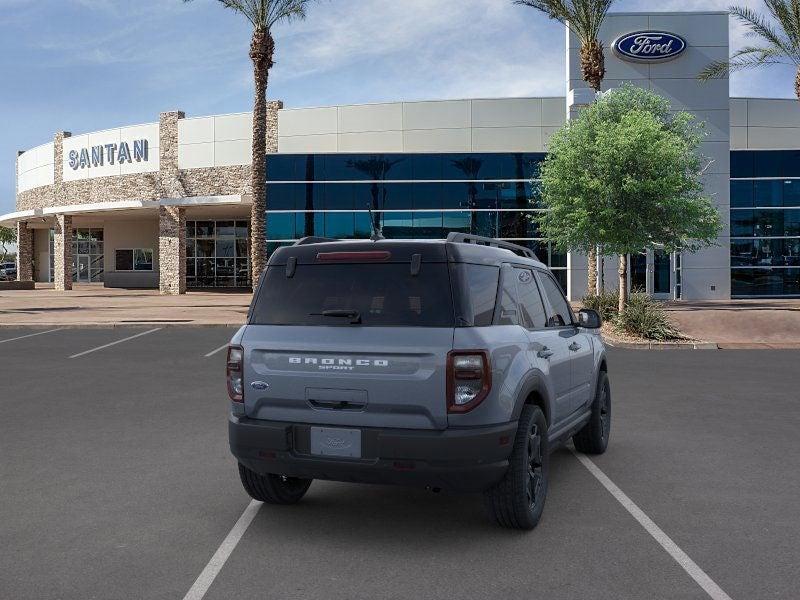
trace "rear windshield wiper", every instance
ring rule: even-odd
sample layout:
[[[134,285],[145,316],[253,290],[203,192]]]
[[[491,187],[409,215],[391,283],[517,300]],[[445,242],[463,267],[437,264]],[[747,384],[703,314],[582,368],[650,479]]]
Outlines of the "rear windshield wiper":
[[[360,313],[356,310],[342,309],[333,309],[329,310],[325,310],[320,313],[310,313],[311,316],[319,316],[332,317],[349,318],[351,324],[361,324],[362,322]]]

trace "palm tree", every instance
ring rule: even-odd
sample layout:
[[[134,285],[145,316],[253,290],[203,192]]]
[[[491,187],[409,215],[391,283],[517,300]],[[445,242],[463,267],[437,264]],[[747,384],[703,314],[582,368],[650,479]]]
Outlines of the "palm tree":
[[[252,186],[251,228],[254,234],[251,243],[251,269],[253,286],[257,285],[260,274],[266,266],[266,241],[265,228],[266,194],[266,132],[267,128],[266,99],[269,71],[274,64],[275,43],[272,34],[272,27],[281,22],[305,18],[307,5],[314,0],[217,0],[226,8],[234,10],[246,18],[253,27],[249,55],[253,63],[255,90],[253,117],[252,163],[251,177]]]
[[[729,9],[731,14],[745,25],[748,37],[757,38],[762,45],[751,45],[740,49],[733,54],[728,61],[715,61],[708,66],[698,75],[701,80],[723,77],[729,72],[775,64],[791,64],[796,68],[795,93],[800,100],[800,0],[764,0],[771,20],[749,8],[734,6]]]
[[[595,92],[600,92],[602,81],[605,75],[603,44],[599,39],[599,32],[605,18],[614,0],[513,0],[515,4],[532,7],[544,13],[550,18],[562,22],[580,41],[580,63],[582,78]],[[597,287],[597,252],[593,247],[588,254],[588,294],[595,294]]]

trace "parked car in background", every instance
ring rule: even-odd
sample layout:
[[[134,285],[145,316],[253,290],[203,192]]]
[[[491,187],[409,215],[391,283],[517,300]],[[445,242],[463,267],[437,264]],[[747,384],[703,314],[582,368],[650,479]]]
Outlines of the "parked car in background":
[[[17,268],[15,262],[5,262],[0,264],[0,280],[8,281],[12,280],[16,280],[17,274]]]

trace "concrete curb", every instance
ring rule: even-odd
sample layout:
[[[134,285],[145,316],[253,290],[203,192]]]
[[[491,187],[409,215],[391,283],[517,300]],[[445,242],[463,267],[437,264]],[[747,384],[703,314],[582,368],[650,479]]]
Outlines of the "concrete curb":
[[[605,344],[611,347],[624,349],[647,350],[716,350],[720,349],[718,344],[713,342],[643,342],[639,343],[633,342],[620,342],[604,339]]]

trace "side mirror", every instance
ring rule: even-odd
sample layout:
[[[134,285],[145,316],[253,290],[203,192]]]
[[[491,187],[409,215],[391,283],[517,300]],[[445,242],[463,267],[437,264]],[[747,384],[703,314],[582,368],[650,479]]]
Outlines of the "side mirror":
[[[581,309],[578,313],[578,323],[580,327],[591,329],[599,329],[602,325],[602,319],[597,311],[589,309]]]

